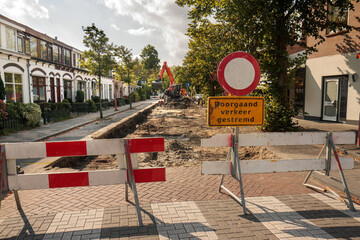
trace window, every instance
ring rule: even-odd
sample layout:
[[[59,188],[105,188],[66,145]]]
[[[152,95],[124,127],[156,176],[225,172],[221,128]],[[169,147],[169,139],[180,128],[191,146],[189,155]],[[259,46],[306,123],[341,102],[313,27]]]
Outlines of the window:
[[[25,50],[25,54],[30,54],[30,41],[27,39],[24,40],[25,45],[25,49],[23,50]]]
[[[53,48],[52,44],[47,43],[48,58],[49,61],[53,61],[53,49],[52,46]]]
[[[70,65],[71,64],[70,59],[71,59],[70,50],[66,49],[65,50],[65,65]]]
[[[7,27],[6,28],[6,49],[14,51],[16,51],[16,31],[14,29]]]
[[[46,85],[45,78],[46,77],[38,77],[34,76],[32,77],[33,83],[33,92],[34,102],[39,103],[44,102],[46,101],[45,90]]]
[[[24,51],[23,43],[23,39],[20,37],[17,38],[18,52],[23,53]]]
[[[59,47],[55,45],[53,45],[53,61],[58,63],[59,61]]]
[[[76,55],[77,54],[73,53],[73,67],[77,67],[76,64]]]
[[[41,59],[46,60],[47,60],[47,48],[46,43],[45,41],[41,41],[40,39],[40,47]]]
[[[335,6],[334,4],[328,3],[327,7],[328,11],[328,21],[331,23],[335,24],[345,25],[347,24],[348,16],[348,11],[342,12],[340,11],[339,7]],[[335,27],[330,26],[330,27],[326,29],[326,34],[336,33],[342,31],[343,29],[343,27],[339,26],[333,26]]]
[[[5,83],[6,99],[7,101],[22,102],[22,75],[20,74],[9,73],[5,73]]]
[[[30,44],[31,56],[37,58],[38,56],[37,48],[38,46],[38,42],[37,38],[33,37],[31,37],[30,40]]]
[[[77,86],[79,91],[80,90],[81,90],[85,92],[86,88],[86,82],[84,81],[78,81],[78,86]]]
[[[64,80],[64,98],[69,99],[71,100],[72,98],[72,81],[70,80]]]

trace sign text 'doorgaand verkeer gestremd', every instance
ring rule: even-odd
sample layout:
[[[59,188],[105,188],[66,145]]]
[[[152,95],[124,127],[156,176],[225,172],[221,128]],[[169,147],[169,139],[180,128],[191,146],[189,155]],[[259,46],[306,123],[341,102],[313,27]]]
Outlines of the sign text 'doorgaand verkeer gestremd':
[[[264,99],[260,97],[210,97],[208,100],[208,126],[246,126],[250,125],[254,126],[258,125],[262,125],[264,121]]]

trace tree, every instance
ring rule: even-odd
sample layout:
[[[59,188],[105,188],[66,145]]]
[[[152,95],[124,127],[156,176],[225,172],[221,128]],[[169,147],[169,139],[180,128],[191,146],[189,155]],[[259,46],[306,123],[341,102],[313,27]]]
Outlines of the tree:
[[[132,59],[132,55],[131,50],[128,49],[124,46],[119,46],[115,48],[114,55],[120,58],[121,61],[116,70],[120,77],[122,81],[123,81],[128,85],[128,89],[129,99],[130,108],[132,108],[131,95],[131,89],[130,87],[133,83],[135,79],[132,78],[132,73],[136,62]]]
[[[83,52],[83,56],[86,60],[80,62],[81,66],[87,68],[91,74],[98,76],[99,82],[100,111],[100,118],[103,118],[102,103],[102,88],[101,77],[108,76],[115,63],[115,62],[112,56],[113,45],[109,43],[109,40],[103,30],[97,28],[94,23],[92,25],[85,28],[83,26],[83,30],[85,33],[83,41],[84,45],[89,49]]]
[[[158,57],[158,52],[155,47],[149,44],[143,48],[141,53],[140,56],[142,60],[142,64],[143,64],[145,70],[154,70],[159,71],[160,69],[160,64],[159,66],[160,60]]]
[[[272,106],[280,106],[273,109],[274,113],[273,120],[279,121],[279,113],[292,117],[295,113],[289,102],[288,91],[292,83],[293,72],[305,61],[307,55],[316,50],[317,45],[322,43],[325,39],[322,35],[324,29],[349,29],[353,28],[339,21],[334,21],[329,18],[333,13],[329,11],[329,5],[335,6],[340,15],[354,8],[351,0],[236,0],[232,1],[222,0],[216,1],[204,0],[177,0],[176,3],[181,6],[190,6],[189,16],[192,21],[188,33],[191,39],[189,46],[193,44],[202,46],[201,41],[209,44],[214,34],[206,35],[203,28],[209,27],[215,31],[218,25],[228,32],[222,36],[229,37],[228,41],[221,42],[222,47],[216,48],[217,52],[211,55],[221,54],[224,58],[223,50],[227,50],[230,54],[232,49],[247,51],[258,59],[263,73],[265,74],[269,83],[267,93]],[[305,49],[305,54],[299,56],[294,59],[290,59],[287,48],[299,45]],[[318,40],[316,46],[307,46],[306,37],[312,37]],[[282,130],[290,130],[293,122],[286,119]],[[200,52],[190,47],[190,51],[198,54]],[[216,56],[213,62],[214,65],[218,59]],[[266,121],[272,118],[268,114]],[[214,42],[210,47],[219,44]],[[210,18],[216,20],[210,22]]]

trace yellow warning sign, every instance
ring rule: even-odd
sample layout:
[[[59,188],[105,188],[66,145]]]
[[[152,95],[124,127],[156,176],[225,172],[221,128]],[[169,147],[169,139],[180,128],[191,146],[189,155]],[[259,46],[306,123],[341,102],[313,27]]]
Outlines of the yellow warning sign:
[[[209,126],[250,126],[262,125],[264,121],[264,98],[258,97],[210,97],[208,100],[208,115],[207,120]]]

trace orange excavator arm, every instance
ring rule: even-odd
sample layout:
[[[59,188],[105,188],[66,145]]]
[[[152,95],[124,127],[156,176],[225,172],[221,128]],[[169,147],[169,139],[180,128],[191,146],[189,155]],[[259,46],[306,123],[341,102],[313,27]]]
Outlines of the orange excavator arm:
[[[170,80],[170,85],[173,85],[174,83],[173,75],[172,74],[169,67],[167,66],[167,62],[165,61],[162,67],[160,74],[159,79],[162,80],[164,72],[165,71],[166,71],[168,76]]]

